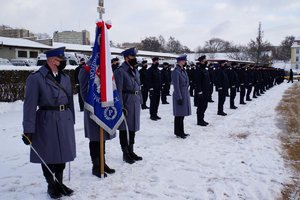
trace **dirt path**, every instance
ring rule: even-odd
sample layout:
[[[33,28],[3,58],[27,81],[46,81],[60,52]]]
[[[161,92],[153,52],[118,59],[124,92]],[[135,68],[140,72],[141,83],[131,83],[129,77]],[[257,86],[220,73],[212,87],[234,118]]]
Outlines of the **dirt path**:
[[[285,186],[282,192],[282,197],[278,198],[283,200],[292,199],[300,199],[300,83],[295,83],[286,91],[280,103],[276,109],[279,114],[279,119],[278,126],[282,129],[282,133],[280,136],[282,142],[283,154],[285,161],[286,165],[292,169],[294,175],[291,180],[291,183]]]

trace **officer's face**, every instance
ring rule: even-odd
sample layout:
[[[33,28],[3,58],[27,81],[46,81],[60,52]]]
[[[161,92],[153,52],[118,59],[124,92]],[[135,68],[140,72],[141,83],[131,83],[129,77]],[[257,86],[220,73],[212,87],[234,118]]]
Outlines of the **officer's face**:
[[[56,67],[60,65],[60,62],[64,59],[62,59],[58,57],[50,57],[52,58],[48,58],[48,65],[51,67]]]

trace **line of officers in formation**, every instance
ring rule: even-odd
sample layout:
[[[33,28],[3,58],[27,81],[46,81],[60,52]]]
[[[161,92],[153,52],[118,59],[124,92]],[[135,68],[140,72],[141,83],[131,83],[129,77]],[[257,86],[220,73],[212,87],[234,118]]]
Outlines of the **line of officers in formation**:
[[[224,105],[226,97],[230,97],[230,109],[237,109],[235,101],[238,91],[240,94],[238,100],[239,104],[245,105],[247,101],[252,101],[252,98],[257,98],[275,85],[282,83],[284,80],[284,70],[269,67],[261,65],[257,65],[247,62],[242,62],[222,60],[207,60],[205,55],[198,57],[196,64],[192,62],[189,65],[186,61],[184,68],[188,76],[189,82],[189,96],[194,98],[194,104],[197,108],[197,124],[201,126],[207,126],[208,124],[204,119],[204,114],[209,103],[213,103],[212,95],[214,91],[218,92],[218,106],[217,115],[225,116],[227,115],[224,111]],[[141,86],[142,102],[142,109],[150,109],[150,119],[155,121],[162,119],[157,115],[159,104],[161,98],[161,104],[170,104],[167,100],[167,96],[170,96],[170,87],[172,83],[171,69],[174,66],[165,61],[161,66],[159,63],[159,57],[152,57],[152,65],[148,68],[147,60],[143,60],[140,65],[136,65],[136,67],[141,66],[139,70]],[[112,61],[113,71],[119,67],[119,59],[115,57]],[[150,107],[148,107],[146,103],[150,96]]]
[[[204,119],[204,114],[207,108],[208,102],[213,102],[212,97],[214,85],[218,94],[218,115],[226,116],[223,108],[226,96],[230,95],[230,109],[236,109],[235,103],[236,91],[240,92],[240,104],[246,104],[244,100],[248,101],[252,98],[256,98],[275,85],[284,82],[284,71],[265,67],[233,62],[229,63],[224,60],[208,63],[205,56],[198,57],[196,65],[187,66],[187,55],[181,55],[176,58],[177,63],[171,71],[172,66],[164,62],[160,71],[159,57],[153,57],[151,67],[147,70],[147,62],[143,60],[141,70],[137,70],[139,65],[136,58],[137,48],[131,48],[123,51],[124,62],[120,65],[118,58],[112,59],[112,67],[122,109],[127,122],[129,133],[127,133],[124,121],[119,127],[119,139],[124,162],[132,164],[143,159],[134,152],[135,133],[140,130],[140,115],[141,109],[148,109],[146,103],[149,96],[150,102],[150,119],[156,121],[162,119],[158,115],[158,108],[161,100],[162,104],[168,104],[167,97],[170,93],[170,86],[173,85],[172,99],[174,122],[174,134],[182,140],[189,136],[184,130],[184,117],[191,115],[191,100],[190,96],[194,96],[194,106],[197,106],[197,124],[201,126],[209,125]],[[47,192],[51,198],[56,199],[62,196],[69,196],[75,193],[72,189],[63,184],[63,173],[66,163],[74,160],[76,156],[75,132],[74,128],[75,120],[72,86],[70,78],[63,70],[66,65],[66,59],[64,55],[65,47],[45,51],[47,58],[47,63],[38,70],[30,74],[26,81],[23,118],[23,142],[27,145],[31,145],[30,162],[41,164],[43,174],[48,184]],[[100,126],[90,118],[91,112],[84,107],[84,101],[87,96],[90,67],[81,59],[81,64],[75,71],[75,78],[78,91],[80,110],[84,112],[84,129],[85,137],[89,139],[89,152],[92,163],[92,174],[100,178],[100,141],[99,134]],[[109,167],[104,159],[104,166],[105,175],[115,173],[115,170]],[[117,136],[105,133],[104,140],[109,140]]]

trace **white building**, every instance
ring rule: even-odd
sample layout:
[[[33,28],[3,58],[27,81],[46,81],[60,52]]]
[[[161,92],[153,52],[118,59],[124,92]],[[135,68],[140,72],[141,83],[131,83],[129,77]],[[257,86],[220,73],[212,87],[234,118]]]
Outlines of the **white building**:
[[[296,70],[300,69],[300,37],[299,37],[297,38],[296,38],[291,48],[291,67],[292,69],[296,69]]]

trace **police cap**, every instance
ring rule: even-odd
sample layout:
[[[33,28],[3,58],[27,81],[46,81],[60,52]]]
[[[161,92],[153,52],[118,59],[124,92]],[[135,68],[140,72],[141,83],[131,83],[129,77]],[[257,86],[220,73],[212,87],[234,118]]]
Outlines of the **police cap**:
[[[181,55],[176,58],[177,62],[181,61],[185,60],[183,61],[187,61],[187,55],[183,54],[185,55]]]
[[[138,51],[137,48],[133,47],[134,48],[130,48],[123,51],[122,54],[124,57],[131,56],[136,56]]]
[[[204,60],[205,58],[206,60],[206,55],[201,55],[203,56],[200,56],[197,60],[200,62]]]
[[[47,58],[54,57],[58,57],[62,59],[65,59],[65,53],[64,55],[65,47],[60,47],[58,48],[53,49],[43,52],[45,53]]]
[[[153,57],[152,59],[153,63],[154,61],[158,61],[159,59],[159,57],[155,56],[157,57]]]

